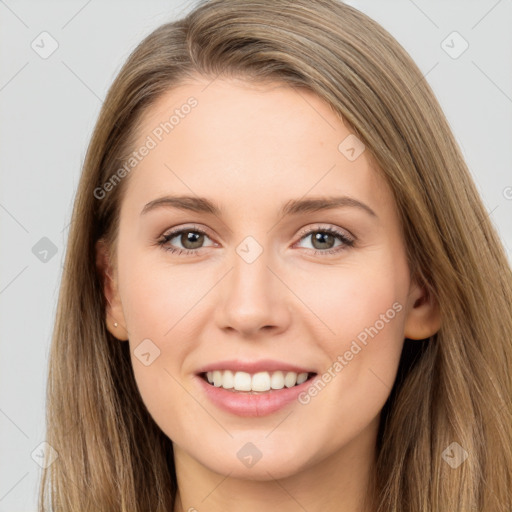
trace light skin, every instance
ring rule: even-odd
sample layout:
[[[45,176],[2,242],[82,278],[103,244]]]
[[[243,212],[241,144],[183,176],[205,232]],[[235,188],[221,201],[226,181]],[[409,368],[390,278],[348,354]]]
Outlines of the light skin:
[[[128,340],[137,385],[148,410],[162,431],[173,441],[179,492],[174,512],[194,510],[214,512],[277,510],[363,512],[369,476],[375,461],[375,445],[380,414],[395,379],[404,338],[425,339],[440,328],[439,310],[422,288],[410,278],[402,232],[391,190],[377,171],[367,151],[351,162],[337,147],[352,132],[322,99],[307,91],[297,91],[281,83],[258,85],[232,79],[208,80],[200,77],[166,93],[146,112],[138,129],[138,148],[157,125],[193,95],[199,103],[130,173],[122,202],[116,260],[108,264],[103,244],[97,244],[98,268],[105,277],[105,292],[109,305],[106,314],[107,329],[121,342]],[[322,390],[306,405],[295,401],[275,413],[253,419],[225,412],[209,401],[197,382],[196,371],[203,365],[226,359],[276,359],[314,369],[319,375],[328,370],[364,329],[374,325],[397,302],[402,308]],[[280,208],[290,200],[348,196],[370,207],[375,216],[362,207],[348,206],[281,217]],[[158,206],[140,214],[150,201],[167,196],[205,197],[220,207],[219,215]],[[195,255],[171,253],[156,243],[173,228],[188,228],[193,235],[195,226],[207,232],[202,244],[177,235],[165,245],[188,251],[198,248]],[[147,367],[132,352],[147,338],[160,349],[160,355]],[[250,235],[264,251],[249,264],[235,250]],[[236,454],[249,441],[263,454],[256,464],[247,468]],[[332,228],[355,240],[351,246],[321,230]],[[324,233],[323,242],[314,240],[317,232]]]

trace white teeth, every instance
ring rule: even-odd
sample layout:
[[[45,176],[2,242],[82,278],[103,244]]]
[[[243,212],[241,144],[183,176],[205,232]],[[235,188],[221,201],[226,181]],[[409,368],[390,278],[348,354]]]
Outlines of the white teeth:
[[[306,373],[299,373],[297,379],[297,384],[301,384],[307,380],[308,374]]]
[[[236,372],[234,376],[234,389],[240,391],[251,391],[251,374],[244,372]]]
[[[268,372],[260,372],[252,375],[252,391],[258,391],[262,392],[270,390],[271,385],[271,381],[270,376]]]
[[[293,387],[296,384],[297,380],[297,374],[293,372],[287,372],[284,379],[284,383],[287,388]]]
[[[222,373],[219,371],[214,371],[213,374],[213,384],[215,387],[219,387],[222,385],[223,377]]]
[[[284,387],[284,376],[282,371],[277,371],[272,374],[271,379],[271,388],[276,390],[281,389]]]
[[[246,372],[233,372],[229,370],[222,371],[217,370],[206,373],[207,381],[217,387],[222,387],[225,389],[233,389],[236,391],[248,391],[263,392],[271,390],[269,389],[278,390],[285,387],[289,388],[301,384],[306,381],[308,377],[308,372],[301,373],[277,371],[273,372],[259,372],[252,375]]]
[[[232,389],[234,386],[234,375],[232,371],[227,370],[223,373],[222,380],[222,387],[225,389]]]

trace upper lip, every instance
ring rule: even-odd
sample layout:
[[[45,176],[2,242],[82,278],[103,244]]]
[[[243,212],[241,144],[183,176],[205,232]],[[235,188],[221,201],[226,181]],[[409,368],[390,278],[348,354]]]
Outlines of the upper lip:
[[[297,365],[282,361],[266,359],[266,360],[251,361],[235,360],[228,360],[211,363],[200,368],[197,372],[199,374],[217,370],[230,370],[234,372],[240,371],[250,373],[252,374],[265,371],[276,371],[280,370],[298,373],[315,373],[313,370]]]

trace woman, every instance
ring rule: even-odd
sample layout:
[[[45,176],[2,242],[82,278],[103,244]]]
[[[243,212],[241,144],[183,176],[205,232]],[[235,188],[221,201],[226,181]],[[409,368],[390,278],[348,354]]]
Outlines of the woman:
[[[427,511],[509,511],[512,507],[511,379],[512,279],[508,261],[437,101],[412,59],[386,31],[356,9],[335,1],[215,0],[198,5],[185,19],[162,26],[147,37],[131,55],[109,90],[90,144],[75,203],[50,359],[46,440],[60,455],[43,473],[40,504],[53,510],[200,511],[260,510]]]

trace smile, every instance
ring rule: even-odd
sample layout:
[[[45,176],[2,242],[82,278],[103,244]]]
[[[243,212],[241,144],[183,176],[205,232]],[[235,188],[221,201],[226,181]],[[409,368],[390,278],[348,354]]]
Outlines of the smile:
[[[298,396],[314,383],[314,379],[319,374],[312,369],[280,361],[267,359],[258,361],[241,360],[219,361],[198,369],[195,375],[195,381],[206,400],[219,409],[230,414],[241,417],[260,417],[269,415],[292,405],[299,405]]]

